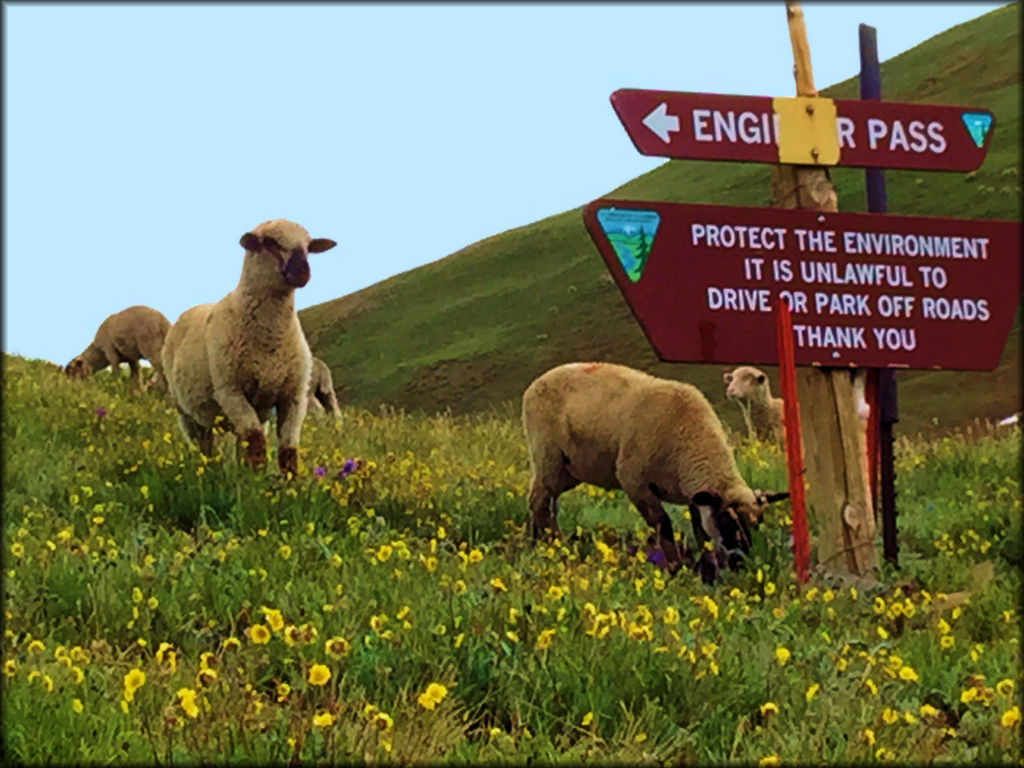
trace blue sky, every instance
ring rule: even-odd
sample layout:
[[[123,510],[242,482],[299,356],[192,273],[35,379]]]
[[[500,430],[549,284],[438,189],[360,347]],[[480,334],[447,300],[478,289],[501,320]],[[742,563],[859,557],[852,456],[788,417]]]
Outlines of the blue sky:
[[[86,347],[103,318],[132,304],[152,305],[173,321],[190,306],[219,299],[236,285],[241,267],[240,235],[266,219],[282,217],[300,222],[313,236],[336,239],[337,249],[311,257],[312,279],[296,295],[297,308],[321,303],[447,255],[484,238],[582,205],[665,161],[637,154],[608,103],[611,92],[624,87],[769,96],[793,95],[792,56],[782,1],[751,4],[516,4],[112,5],[4,3],[4,351],[63,364]],[[857,24],[875,25],[882,60],[1000,5],[995,3],[804,3],[816,86],[822,88],[858,73]]]

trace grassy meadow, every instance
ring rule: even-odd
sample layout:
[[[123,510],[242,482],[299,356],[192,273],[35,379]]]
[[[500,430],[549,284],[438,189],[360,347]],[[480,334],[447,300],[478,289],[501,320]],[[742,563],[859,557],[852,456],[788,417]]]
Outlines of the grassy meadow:
[[[582,487],[563,496],[559,522],[570,543],[534,546],[526,532],[527,459],[517,413],[511,408],[457,416],[344,407],[341,423],[309,417],[303,432],[299,477],[284,481],[274,469],[257,474],[236,461],[233,438],[220,437],[221,458],[207,461],[183,441],[168,402],[156,392],[131,393],[125,380],[106,375],[72,383],[46,362],[3,357],[3,742],[7,759],[22,763],[540,762],[835,763],[911,762],[1020,763],[1020,611],[1021,555],[1020,429],[977,424],[939,439],[903,438],[896,444],[901,570],[883,569],[876,585],[816,573],[801,587],[793,576],[786,503],[779,504],[756,535],[749,565],[708,588],[691,572],[668,579],[644,557],[645,525],[620,494]],[[752,486],[785,487],[784,459],[774,446],[744,441],[735,453]],[[677,530],[693,541],[684,509],[672,509]]]

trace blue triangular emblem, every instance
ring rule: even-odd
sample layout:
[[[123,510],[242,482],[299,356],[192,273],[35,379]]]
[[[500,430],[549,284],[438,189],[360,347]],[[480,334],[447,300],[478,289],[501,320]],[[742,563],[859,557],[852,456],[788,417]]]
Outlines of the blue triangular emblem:
[[[988,113],[976,112],[964,112],[961,117],[964,125],[976,147],[981,148],[984,144],[993,121],[992,115]]]
[[[599,209],[595,215],[603,230],[608,241],[612,246],[627,277],[633,282],[637,282],[641,276],[653,246],[654,238],[660,222],[659,214],[655,211],[636,209],[619,209],[611,207]]]

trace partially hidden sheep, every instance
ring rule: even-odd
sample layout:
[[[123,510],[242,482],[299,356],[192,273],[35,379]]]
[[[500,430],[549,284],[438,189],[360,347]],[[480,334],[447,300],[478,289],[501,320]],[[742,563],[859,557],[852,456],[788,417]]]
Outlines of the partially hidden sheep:
[[[147,306],[135,305],[107,317],[100,325],[92,341],[85,350],[68,363],[64,371],[70,378],[85,378],[110,365],[116,374],[122,362],[128,363],[131,380],[141,384],[139,359],[147,359],[153,368],[157,384],[163,386],[163,376],[160,354],[170,323],[162,313]]]
[[[262,223],[239,239],[245,251],[239,285],[218,302],[191,307],[180,316],[168,333],[161,353],[170,395],[176,405],[182,430],[206,456],[213,453],[213,427],[219,415],[225,417],[240,441],[248,441],[244,459],[255,469],[266,463],[267,445],[261,425],[276,408],[279,468],[283,474],[297,473],[299,437],[306,410],[312,356],[295,311],[294,291],[309,281],[308,254],[327,251],[337,244],[324,238],[311,239],[304,227],[281,218]]]
[[[739,473],[720,422],[706,398],[693,385],[662,379],[619,365],[607,363],[570,363],[551,369],[533,381],[523,394],[522,415],[532,473],[528,498],[535,533],[557,534],[557,496],[583,482],[607,489],[622,489],[650,526],[656,530],[668,570],[674,573],[687,558],[675,542],[671,524],[661,502],[690,505],[694,534],[702,551],[702,578],[711,582],[718,567],[703,557],[703,542],[710,538],[721,545],[724,533],[746,551],[749,547],[749,528],[760,523],[766,503],[787,497],[788,493],[765,494],[751,490]],[[732,531],[723,531],[723,521],[731,521]]]
[[[330,413],[337,419],[340,415],[340,410],[334,389],[332,377],[328,366],[320,358],[313,356],[312,361],[312,371],[309,384],[307,412],[320,413]]]
[[[750,366],[741,366],[730,372],[723,374],[726,396],[735,399],[740,406],[749,435],[768,442],[780,442],[783,438],[783,399],[772,396],[767,375],[760,369]]]

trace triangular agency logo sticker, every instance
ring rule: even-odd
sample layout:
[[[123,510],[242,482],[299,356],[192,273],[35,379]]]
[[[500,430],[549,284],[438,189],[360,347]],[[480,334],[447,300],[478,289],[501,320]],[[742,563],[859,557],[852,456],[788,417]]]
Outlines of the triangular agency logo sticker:
[[[981,148],[984,144],[993,122],[992,115],[988,113],[976,112],[963,112],[961,118],[963,123],[972,140],[977,148]]]
[[[633,282],[639,281],[653,246],[654,240],[660,221],[657,211],[609,207],[597,209],[596,217],[609,243],[613,248],[626,275]]]

